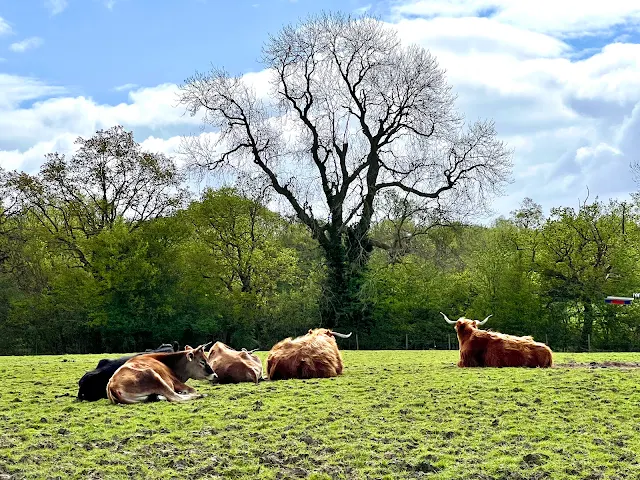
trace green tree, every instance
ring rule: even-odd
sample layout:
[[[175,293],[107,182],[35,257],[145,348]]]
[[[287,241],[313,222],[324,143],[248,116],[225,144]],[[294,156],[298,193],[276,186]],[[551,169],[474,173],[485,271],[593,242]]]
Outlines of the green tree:
[[[170,214],[183,204],[187,192],[180,186],[183,179],[172,159],[160,154],[145,152],[134,140],[132,132],[127,132],[120,125],[107,130],[100,130],[90,139],[77,138],[76,143],[80,148],[70,157],[57,153],[48,154],[37,176],[21,172],[12,172],[5,183],[15,194],[24,209],[36,219],[48,235],[49,239],[74,257],[86,270],[96,274],[90,253],[86,248],[86,241],[106,230],[112,229],[121,219],[125,219],[128,227],[131,231],[150,219]]]
[[[565,317],[569,319],[570,327],[576,330],[578,348],[586,350],[589,337],[594,333],[594,325],[603,319],[607,310],[604,300],[605,295],[618,295],[638,286],[636,272],[638,267],[637,238],[633,239],[629,232],[622,234],[622,204],[611,200],[607,205],[597,200],[590,204],[583,203],[577,212],[568,207],[552,209],[550,217],[542,229],[543,245],[538,260],[544,290],[550,306],[559,308]]]

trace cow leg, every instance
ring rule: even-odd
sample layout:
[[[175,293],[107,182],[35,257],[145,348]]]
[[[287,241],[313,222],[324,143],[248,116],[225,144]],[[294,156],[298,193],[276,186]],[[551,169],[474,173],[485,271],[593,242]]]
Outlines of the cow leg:
[[[187,393],[191,394],[196,392],[196,390],[190,386],[176,379],[174,379],[173,384],[173,390],[177,392],[178,393],[185,394]]]
[[[112,403],[123,403],[128,404],[144,402],[152,399],[172,401],[186,401],[201,397],[201,395],[192,392],[185,394],[178,393],[169,385],[164,380],[161,376],[151,369],[130,371],[121,369],[118,376],[114,375],[107,386],[107,394]]]

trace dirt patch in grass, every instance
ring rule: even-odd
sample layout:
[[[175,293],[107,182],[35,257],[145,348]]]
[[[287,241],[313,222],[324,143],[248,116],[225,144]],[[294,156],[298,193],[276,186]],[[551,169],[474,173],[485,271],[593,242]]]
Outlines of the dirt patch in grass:
[[[594,361],[586,363],[587,362],[580,362],[570,361],[566,363],[558,363],[554,365],[554,367],[561,368],[584,368],[591,369],[604,368],[602,369],[611,368],[618,368],[631,369],[640,368],[640,362],[633,362],[611,361],[596,362]]]

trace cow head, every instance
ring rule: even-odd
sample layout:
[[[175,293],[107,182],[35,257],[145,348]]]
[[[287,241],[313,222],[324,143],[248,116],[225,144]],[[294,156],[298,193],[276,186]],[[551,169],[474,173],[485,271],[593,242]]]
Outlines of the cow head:
[[[206,379],[213,382],[217,377],[217,376],[209,364],[204,349],[210,344],[197,346],[197,348],[185,347],[185,353],[186,363],[185,370],[189,377],[195,379]]]
[[[460,334],[464,333],[464,332],[473,330],[480,326],[484,325],[492,315],[487,316],[483,321],[468,319],[464,317],[460,317],[457,321],[453,321],[448,318],[444,313],[440,312],[443,316],[446,322],[451,325],[454,325],[455,330]]]
[[[314,335],[318,336],[323,335],[330,337],[349,338],[352,334],[352,331],[348,334],[344,334],[333,331],[329,329],[321,328],[317,328],[319,329],[310,329],[308,332],[309,335]]]

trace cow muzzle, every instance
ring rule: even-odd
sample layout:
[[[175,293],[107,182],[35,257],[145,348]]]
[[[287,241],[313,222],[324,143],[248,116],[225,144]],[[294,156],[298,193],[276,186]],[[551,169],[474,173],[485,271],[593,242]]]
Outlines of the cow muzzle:
[[[212,383],[217,383],[218,379],[218,377],[216,373],[214,372],[211,374],[206,376],[206,379],[210,381]]]

